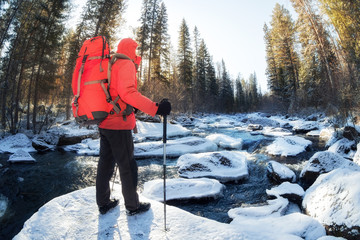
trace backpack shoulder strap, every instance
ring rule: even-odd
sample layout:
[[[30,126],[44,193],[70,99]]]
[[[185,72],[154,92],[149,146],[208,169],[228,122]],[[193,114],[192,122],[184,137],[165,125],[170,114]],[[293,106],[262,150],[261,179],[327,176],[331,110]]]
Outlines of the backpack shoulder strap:
[[[111,79],[111,69],[113,64],[119,59],[123,59],[128,60],[133,62],[129,57],[123,54],[117,53],[115,53],[111,58],[108,64],[108,71],[107,75],[108,79],[107,91],[109,94]],[[126,115],[132,114],[133,108],[132,106],[127,104],[126,107],[126,108],[123,112],[124,120],[126,120]],[[119,114],[120,110],[117,106],[116,103],[120,98],[120,96],[116,96],[118,97],[114,100],[109,101],[114,107],[115,112]]]

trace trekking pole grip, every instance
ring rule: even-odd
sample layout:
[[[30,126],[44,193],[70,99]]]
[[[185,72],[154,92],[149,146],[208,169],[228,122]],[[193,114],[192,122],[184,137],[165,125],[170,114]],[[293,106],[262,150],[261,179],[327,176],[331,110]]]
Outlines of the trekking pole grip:
[[[167,133],[166,135],[167,129],[167,115],[163,115],[163,143],[166,143],[167,139]]]

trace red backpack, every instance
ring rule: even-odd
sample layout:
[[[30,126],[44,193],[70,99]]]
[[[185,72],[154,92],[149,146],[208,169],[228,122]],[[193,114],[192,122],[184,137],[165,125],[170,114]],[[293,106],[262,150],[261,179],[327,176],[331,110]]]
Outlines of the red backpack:
[[[101,36],[99,36],[86,40],[83,44],[78,55],[75,68],[72,79],[72,87],[74,96],[72,106],[73,114],[77,122],[87,125],[93,124],[97,124],[104,120],[109,114],[122,114],[125,120],[127,115],[131,114],[133,110],[131,106],[123,102],[120,98],[120,96],[110,96],[109,89],[110,89],[111,67],[117,59],[126,59],[131,60],[127,56],[117,53],[110,58],[110,49],[105,37]]]

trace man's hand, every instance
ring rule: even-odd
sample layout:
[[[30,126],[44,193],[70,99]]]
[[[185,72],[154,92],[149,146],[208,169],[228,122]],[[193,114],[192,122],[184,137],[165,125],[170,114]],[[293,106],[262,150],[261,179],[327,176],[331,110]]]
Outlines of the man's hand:
[[[170,102],[166,99],[163,99],[160,103],[156,104],[158,105],[158,109],[156,113],[157,115],[166,116],[164,115],[169,115],[171,111],[171,106]]]

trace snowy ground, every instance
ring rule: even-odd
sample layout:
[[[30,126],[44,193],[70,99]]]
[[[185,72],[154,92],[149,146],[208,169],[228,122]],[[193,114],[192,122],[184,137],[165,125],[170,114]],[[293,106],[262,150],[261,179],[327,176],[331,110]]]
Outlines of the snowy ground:
[[[182,239],[205,239],[226,239],[277,240],[282,239],[290,240],[294,239],[301,240],[303,235],[310,240],[325,236],[325,230],[319,223],[307,216],[297,213],[291,214],[281,218],[257,218],[246,223],[242,222],[238,224],[234,221],[230,224],[221,223],[194,215],[172,206],[166,206],[166,231],[164,231],[164,207],[162,203],[141,197],[141,201],[151,201],[152,207],[148,212],[130,217],[125,214],[125,210],[121,196],[121,186],[115,185],[113,196],[120,198],[120,205],[104,215],[99,215],[95,201],[95,187],[90,187],[67,194],[54,199],[46,204],[26,222],[21,232],[15,236],[13,240],[40,239],[134,239],[138,240],[145,239]]]

